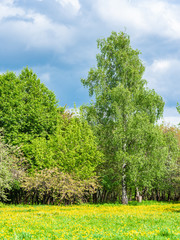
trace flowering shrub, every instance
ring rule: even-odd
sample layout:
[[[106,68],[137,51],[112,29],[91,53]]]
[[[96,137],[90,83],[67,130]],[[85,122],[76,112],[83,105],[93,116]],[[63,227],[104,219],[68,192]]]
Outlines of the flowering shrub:
[[[35,172],[33,176],[23,176],[22,181],[21,179],[22,184],[21,185],[26,194],[25,198],[25,202],[33,203],[52,204],[59,204],[63,203],[66,204],[70,204],[80,202],[84,202],[89,201],[92,196],[96,191],[98,187],[97,179],[95,177],[85,180],[81,180],[66,173],[61,172],[57,167],[52,169],[45,169],[38,172]]]

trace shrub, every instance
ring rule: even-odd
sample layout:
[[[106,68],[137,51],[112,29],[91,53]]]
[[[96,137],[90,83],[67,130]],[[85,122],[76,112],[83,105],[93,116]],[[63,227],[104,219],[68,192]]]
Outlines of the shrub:
[[[96,191],[99,186],[96,178],[95,177],[84,180],[81,180],[76,177],[66,173],[62,173],[57,167],[52,169],[45,169],[38,172],[35,172],[33,176],[26,176],[22,178],[21,182],[21,186],[26,193],[25,200],[26,203],[37,204],[41,203],[42,204],[70,204],[89,201],[92,197],[92,196]]]

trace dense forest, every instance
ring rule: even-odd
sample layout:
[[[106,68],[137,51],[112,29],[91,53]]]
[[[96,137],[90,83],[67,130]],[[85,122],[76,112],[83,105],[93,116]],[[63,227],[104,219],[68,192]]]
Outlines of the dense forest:
[[[28,67],[24,68],[18,76],[14,73],[9,71],[0,75],[0,201],[7,203],[23,204],[68,204],[86,202],[94,203],[113,202],[121,202],[125,204],[132,200],[140,200],[176,201],[180,200],[180,179],[179,170],[180,158],[179,154],[180,138],[180,129],[174,126],[158,125],[157,121],[163,116],[164,100],[155,91],[148,88],[147,83],[143,78],[145,68],[139,57],[140,52],[131,48],[129,36],[122,32],[118,33],[114,32],[106,39],[101,39],[97,41],[99,52],[96,57],[98,67],[90,69],[86,79],[81,79],[83,86],[88,88],[90,97],[94,99],[90,104],[82,105],[78,110],[73,112],[59,106],[55,94],[46,87]],[[180,106],[177,106],[177,111],[180,112]]]

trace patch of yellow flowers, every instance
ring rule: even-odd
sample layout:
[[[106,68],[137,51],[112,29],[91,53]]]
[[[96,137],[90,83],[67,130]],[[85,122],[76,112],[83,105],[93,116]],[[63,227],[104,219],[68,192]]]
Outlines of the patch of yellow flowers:
[[[29,239],[42,240],[53,239],[66,240],[64,239],[80,240],[84,239],[91,240],[96,239],[100,240],[107,239],[112,239],[116,240],[121,239],[167,239],[171,240],[176,239],[180,239],[180,220],[179,218],[180,204],[174,204],[130,206],[107,204],[104,205],[83,205],[61,206],[6,206],[0,208],[0,240]]]

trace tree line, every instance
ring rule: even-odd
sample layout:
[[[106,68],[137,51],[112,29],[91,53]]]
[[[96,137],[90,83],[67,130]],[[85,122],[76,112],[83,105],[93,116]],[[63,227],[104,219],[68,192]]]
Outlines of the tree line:
[[[83,202],[121,202],[126,205],[131,200],[180,200],[179,189],[179,158],[180,128],[158,125],[157,121],[163,116],[164,102],[161,96],[147,87],[147,81],[142,78],[145,68],[139,57],[140,51],[133,49],[130,44],[130,39],[128,35],[122,32],[118,33],[113,32],[108,38],[98,40],[97,68],[90,68],[87,79],[81,79],[83,86],[89,88],[89,94],[94,100],[89,104],[80,106],[79,111],[74,113],[69,111],[64,107],[59,106],[55,94],[46,87],[28,67],[24,68],[18,76],[14,73],[9,71],[0,75],[0,201],[12,203],[45,204],[67,204]],[[180,106],[176,108],[180,113]]]

